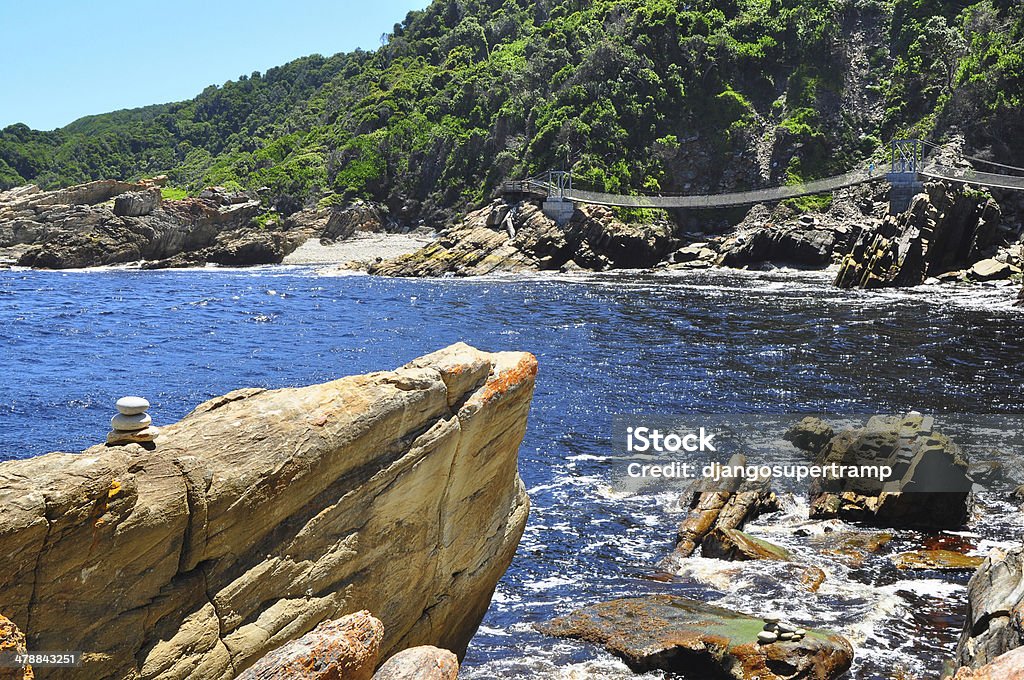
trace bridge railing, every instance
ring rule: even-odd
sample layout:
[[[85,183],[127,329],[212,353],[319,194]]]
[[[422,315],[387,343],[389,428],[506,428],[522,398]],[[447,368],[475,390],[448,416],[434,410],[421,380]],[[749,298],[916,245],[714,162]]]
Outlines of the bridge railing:
[[[660,209],[685,208],[706,208],[738,206],[782,200],[831,191],[868,182],[885,179],[885,173],[869,168],[864,168],[834,177],[804,183],[764,189],[709,195],[687,195],[665,196],[624,195],[587,191],[574,188],[564,190],[563,194],[565,198],[573,201],[613,207],[651,208]],[[536,180],[526,180],[537,191],[550,192],[554,187]]]
[[[933,163],[927,165],[920,171],[922,175],[933,178],[988,187],[997,188],[1024,190],[1024,177],[1001,174],[980,172],[970,168],[954,168]]]

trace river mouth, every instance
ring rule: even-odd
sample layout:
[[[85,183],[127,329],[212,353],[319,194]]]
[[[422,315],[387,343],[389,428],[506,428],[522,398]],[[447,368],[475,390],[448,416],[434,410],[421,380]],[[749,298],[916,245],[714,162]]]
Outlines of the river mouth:
[[[394,366],[458,340],[489,350],[528,350],[539,356],[540,370],[528,434],[520,451],[520,469],[534,505],[527,531],[467,657],[462,675],[469,678],[635,678],[619,661],[589,645],[541,637],[531,625],[584,604],[626,595],[671,592],[754,613],[784,609],[798,622],[834,628],[850,638],[858,652],[850,678],[934,678],[953,652],[960,632],[967,574],[900,573],[890,567],[892,554],[919,548],[935,537],[899,531],[884,549],[855,566],[823,554],[814,537],[863,529],[844,523],[806,523],[806,504],[798,498],[749,527],[752,533],[778,543],[829,574],[817,595],[794,591],[777,565],[693,559],[689,570],[665,582],[655,566],[670,550],[679,514],[674,494],[628,494],[614,488],[611,455],[612,418],[617,414],[730,413],[903,413],[907,411],[1003,414],[1023,411],[1024,316],[1012,308],[1015,289],[983,286],[931,287],[869,293],[832,289],[827,272],[754,272],[624,273],[579,277],[510,276],[482,279],[397,280],[361,276],[319,277],[312,268],[265,268],[249,270],[50,272],[0,270],[0,343],[8,360],[0,379],[0,455],[7,459],[82,448],[104,437],[110,404],[125,393],[149,396],[157,423],[177,420],[201,400],[244,386],[300,385]],[[983,498],[962,537],[975,553],[1021,540],[1020,510],[997,496]]]

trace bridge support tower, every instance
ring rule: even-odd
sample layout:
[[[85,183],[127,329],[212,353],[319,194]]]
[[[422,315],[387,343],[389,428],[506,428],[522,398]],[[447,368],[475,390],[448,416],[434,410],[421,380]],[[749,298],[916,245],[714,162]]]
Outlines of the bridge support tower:
[[[906,211],[910,206],[913,197],[924,191],[924,186],[919,173],[923,159],[923,146],[919,140],[895,140],[892,145],[892,162],[891,171],[886,175],[890,184],[889,209],[890,214],[898,214]]]
[[[572,189],[572,177],[569,172],[561,171],[551,171],[548,176],[549,194],[542,204],[542,210],[545,215],[562,226],[570,220],[575,211],[575,206],[570,197]]]

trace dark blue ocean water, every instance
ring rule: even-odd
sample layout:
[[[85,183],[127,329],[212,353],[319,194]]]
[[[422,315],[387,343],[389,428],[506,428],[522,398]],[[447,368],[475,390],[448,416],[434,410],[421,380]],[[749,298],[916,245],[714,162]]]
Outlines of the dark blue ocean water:
[[[551,641],[532,632],[530,625],[581,602],[666,589],[756,611],[781,604],[775,575],[764,566],[729,567],[698,558],[693,573],[670,585],[648,580],[655,562],[670,549],[676,521],[665,498],[628,496],[610,487],[608,463],[611,416],[620,413],[881,412],[962,410],[984,413],[1024,411],[1024,315],[1010,307],[1009,289],[973,288],[956,292],[935,288],[869,294],[830,289],[825,277],[815,274],[698,273],[675,277],[627,274],[582,280],[530,278],[462,280],[394,280],[360,276],[322,277],[303,267],[239,270],[44,272],[0,270],[0,459],[79,449],[103,440],[115,399],[128,393],[147,396],[156,424],[176,421],[199,402],[239,387],[302,385],[397,365],[459,340],[487,350],[529,350],[541,363],[536,395],[519,466],[534,505],[527,534],[466,660],[465,677],[628,677],[622,664],[583,644]],[[902,664],[915,677],[928,677],[955,638],[964,580],[926,578],[913,582],[879,583],[828,564],[837,576],[814,601],[794,603],[794,617],[834,625],[854,639],[860,658],[854,677],[875,678]],[[978,534],[977,540],[1020,540],[1013,520],[996,536]],[[776,526],[795,522],[801,507],[792,507]]]

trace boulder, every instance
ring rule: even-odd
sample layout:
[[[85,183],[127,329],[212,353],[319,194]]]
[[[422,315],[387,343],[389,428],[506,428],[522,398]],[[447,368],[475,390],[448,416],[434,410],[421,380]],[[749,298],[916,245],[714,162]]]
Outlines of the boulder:
[[[957,648],[957,661],[960,666],[978,668],[992,662],[1007,652],[1024,645],[1024,547],[1008,551],[994,550],[984,561],[972,577],[968,585],[967,597],[968,603],[964,627]]]
[[[929,278],[960,269],[985,258],[1002,241],[999,231],[1001,216],[1000,208],[988,193],[959,185],[949,186],[940,182],[926,185],[926,192],[915,197],[906,212],[888,217],[875,228],[864,230],[843,260],[834,285],[845,288],[870,288],[919,285]]]
[[[884,481],[872,476],[862,477],[836,476],[826,469],[826,477],[813,481],[810,494],[810,518],[815,519],[837,518],[896,528],[948,529],[961,527],[968,515],[971,496],[971,481],[967,475],[967,459],[955,442],[933,428],[933,418],[910,413],[905,417],[873,416],[863,428],[848,429],[836,435],[823,450],[818,461],[823,466],[886,466],[892,469],[892,478]]]
[[[820,418],[807,416],[788,429],[783,438],[792,443],[798,448],[817,456],[835,435],[833,428]]]
[[[373,676],[373,680],[457,680],[459,668],[457,656],[450,651],[431,646],[420,646],[401,651],[383,664]]]
[[[827,680],[841,677],[852,665],[853,649],[845,638],[829,631],[809,629],[801,640],[760,644],[757,637],[763,630],[766,620],[684,598],[667,595],[652,596],[615,600],[586,607],[537,627],[543,634],[583,640],[600,645],[623,660],[634,672],[665,671],[691,677],[773,680]]]
[[[115,198],[113,211],[115,216],[136,217],[149,215],[159,206],[162,199],[161,189],[155,187],[144,191],[130,192],[120,195]]]
[[[384,625],[367,611],[360,611],[337,620],[321,623],[312,631],[269,653],[240,675],[236,680],[370,680],[378,661],[380,648],[384,635]]]
[[[737,529],[716,528],[703,538],[701,545],[701,552],[703,557],[735,561],[758,560],[766,560],[789,561],[791,557],[788,551],[781,547],[764,540],[751,536]]]
[[[227,679],[320,624],[366,608],[386,625],[381,658],[408,647],[429,643],[463,654],[488,606],[495,586],[512,559],[526,522],[529,503],[516,465],[536,375],[536,359],[526,353],[484,353],[460,343],[399,368],[302,388],[239,390],[200,405],[180,422],[164,426],[154,444],[97,445],[79,454],[57,453],[0,464],[0,552],[6,559],[0,578],[0,600],[11,619],[24,623],[30,649],[91,651],[79,669],[52,669],[47,678]]]
[[[0,656],[6,660],[11,655],[23,654],[27,652],[26,639],[21,630],[10,620],[0,614]],[[0,665],[0,680],[33,680],[35,676],[31,665]]]
[[[396,227],[386,216],[386,207],[361,201],[357,201],[345,207],[332,210],[320,237],[335,240],[341,240],[346,239],[358,232],[383,232],[390,226],[392,231]]]
[[[1005,262],[1001,262],[993,258],[988,258],[974,263],[968,271],[968,275],[972,280],[979,281],[985,281],[1003,279],[1009,278],[1012,272],[1011,266]]]
[[[1024,680],[1024,646],[1002,654],[989,663],[979,668],[960,668],[952,680]]]

